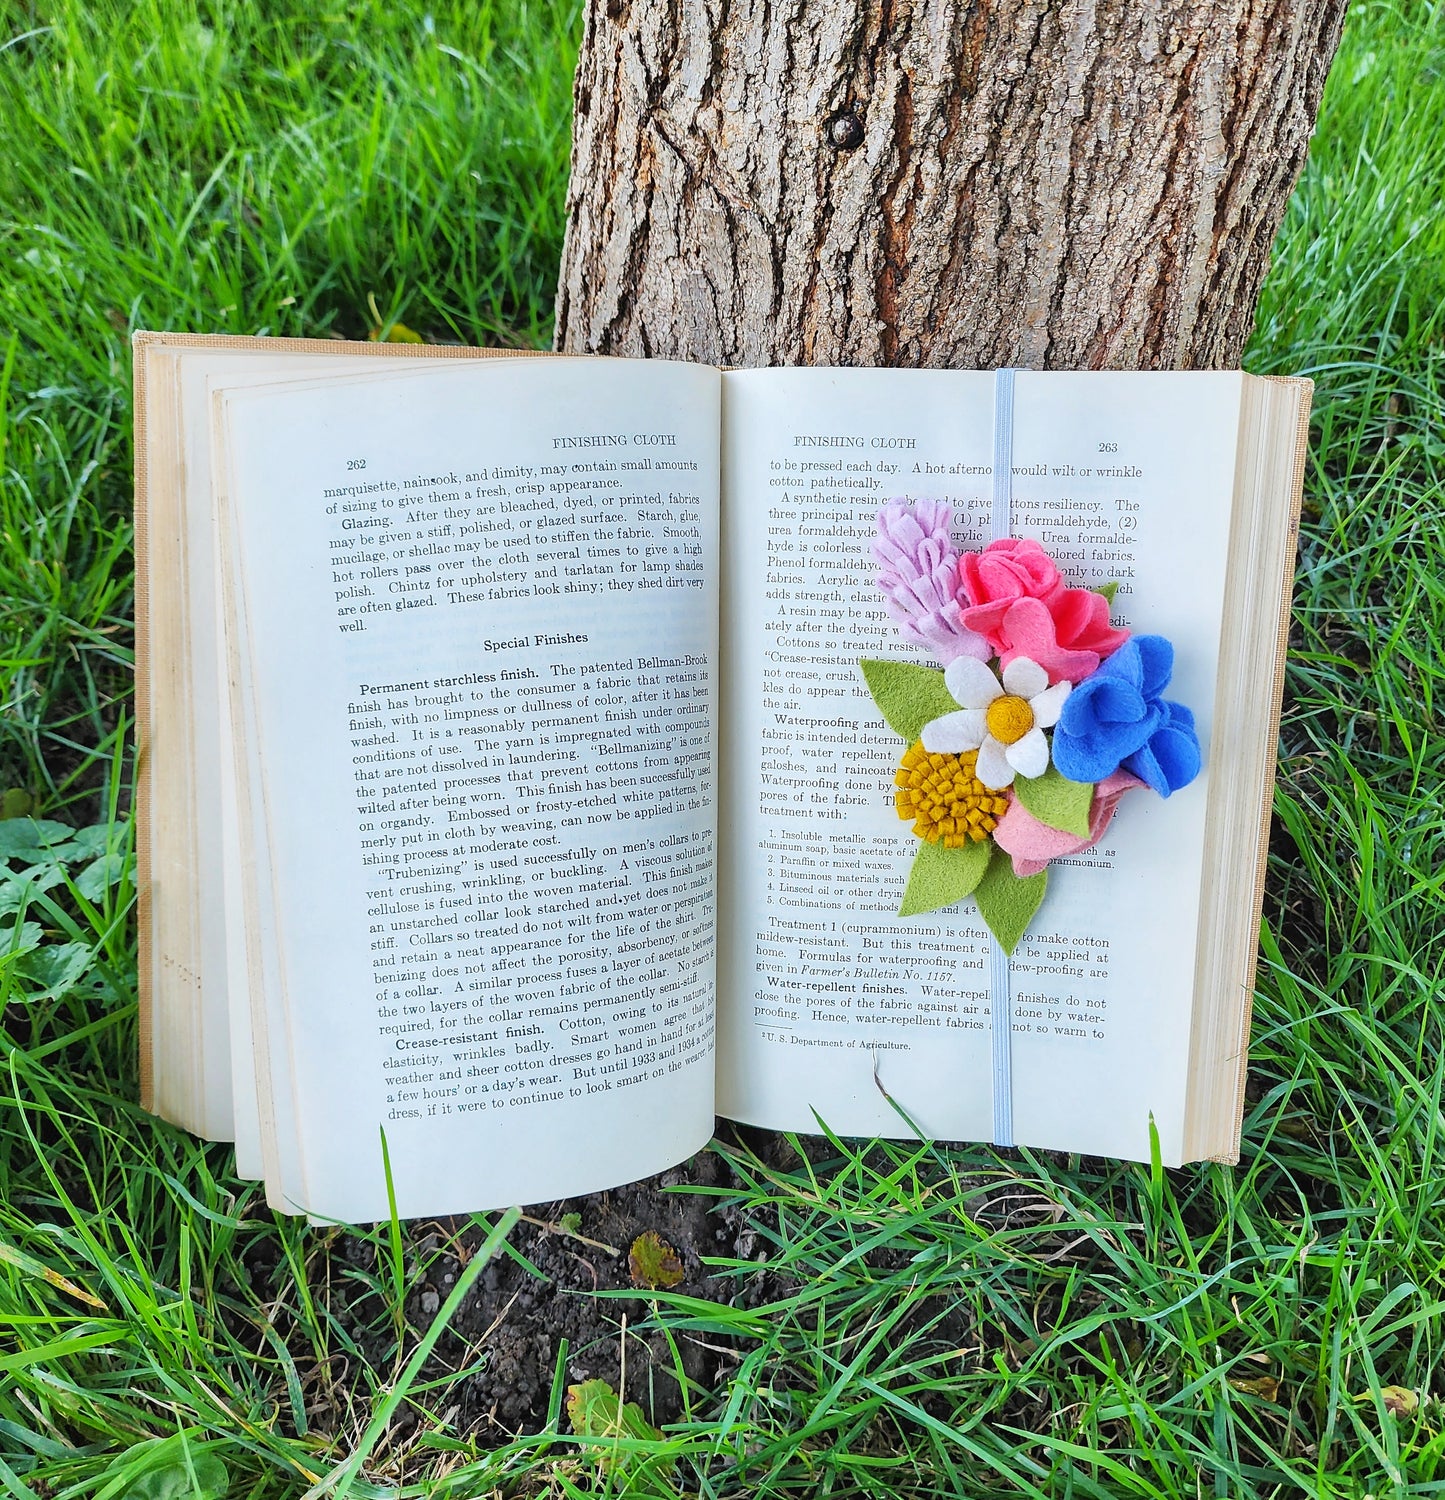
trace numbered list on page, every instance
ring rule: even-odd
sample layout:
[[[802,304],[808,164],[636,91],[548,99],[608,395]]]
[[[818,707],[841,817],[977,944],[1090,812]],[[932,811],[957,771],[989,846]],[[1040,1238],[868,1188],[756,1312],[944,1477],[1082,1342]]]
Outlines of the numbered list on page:
[[[857,665],[863,657],[938,663],[903,642],[883,609],[871,551],[879,509],[888,501],[926,498],[951,502],[960,550],[988,543],[992,482],[992,377],[971,373],[768,372],[728,378],[727,557],[746,603],[726,619],[728,729],[757,745],[752,763],[729,756],[726,811],[752,852],[729,865],[723,1087],[748,1111],[801,1125],[797,1086],[784,1095],[783,1078],[807,1079],[809,1099],[837,1129],[898,1132],[903,1125],[884,1090],[931,1134],[985,1138],[991,1129],[990,937],[971,901],[909,919],[896,915],[918,840],[894,810],[894,774],[905,746],[878,714]],[[1163,1077],[1183,1084],[1203,799],[1176,807],[1126,805],[1101,844],[1052,865],[1049,896],[1011,959],[1018,1138],[1102,1150],[1147,1144],[1148,1111],[1164,1112]],[[1101,391],[1021,379],[1013,467],[1013,535],[1037,537],[1075,586],[1117,583],[1113,623],[1138,629],[1137,619],[1188,643],[1176,684],[1208,723],[1228,504],[1182,509],[1158,422],[1148,434]],[[1206,566],[1218,554],[1218,575],[1179,586],[1177,560]],[[1103,1082],[1121,1073],[1138,1078],[1137,1100]]]

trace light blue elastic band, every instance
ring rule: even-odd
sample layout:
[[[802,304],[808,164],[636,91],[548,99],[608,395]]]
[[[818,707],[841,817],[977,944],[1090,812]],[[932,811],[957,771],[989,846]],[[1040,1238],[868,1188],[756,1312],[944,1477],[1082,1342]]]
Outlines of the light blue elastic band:
[[[991,940],[991,984],[990,989],[993,1075],[993,1136],[996,1146],[1013,1146],[1012,1073],[1011,1045],[1012,1025],[1011,976],[1009,958],[995,938]],[[1002,368],[995,373],[993,433],[993,488],[991,518],[992,539],[996,540],[1012,536],[1012,473],[1015,370]]]
[[[991,522],[992,540],[998,540],[1012,536],[1012,467],[1015,377],[1014,369],[999,369],[995,374],[993,444],[993,488]]]

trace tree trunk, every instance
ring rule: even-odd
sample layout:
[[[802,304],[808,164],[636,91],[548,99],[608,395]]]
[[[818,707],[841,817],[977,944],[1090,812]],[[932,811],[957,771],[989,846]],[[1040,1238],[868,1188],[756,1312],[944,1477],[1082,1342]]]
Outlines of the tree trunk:
[[[1344,13],[1344,0],[1063,0],[799,0],[591,1],[576,83],[572,170],[556,329],[557,348],[749,366],[786,363],[1039,368],[1210,368],[1238,364],[1286,200],[1300,169]]]

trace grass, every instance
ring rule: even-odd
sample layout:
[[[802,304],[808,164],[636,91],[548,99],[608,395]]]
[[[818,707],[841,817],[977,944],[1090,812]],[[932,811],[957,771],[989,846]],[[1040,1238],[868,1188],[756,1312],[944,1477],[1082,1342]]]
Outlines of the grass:
[[[720,1266],[713,1300],[657,1294],[653,1315],[672,1338],[732,1343],[733,1378],[715,1391],[689,1390],[683,1421],[583,1445],[563,1433],[564,1349],[546,1430],[507,1442],[448,1423],[449,1393],[461,1356],[412,1296],[441,1247],[416,1233],[318,1231],[271,1216],[220,1149],[159,1124],[135,1105],[133,886],[129,828],[129,329],[140,326],[360,336],[378,318],[469,341],[545,342],[561,234],[575,14],[569,4],[435,5],[429,17],[374,3],[294,19],[277,6],[100,0],[9,10],[0,86],[0,815],[36,814],[82,831],[43,852],[24,824],[0,824],[0,993],[7,1039],[0,1095],[0,1495],[158,1500],[166,1495],[437,1494],[1148,1496],[1427,1496],[1445,1490],[1445,1224],[1444,1013],[1435,1001],[1445,928],[1440,696],[1445,686],[1445,310],[1445,15],[1429,6],[1356,5],[1262,300],[1250,368],[1311,373],[1318,385],[1242,1165],[1167,1172],[1093,1161],[834,1142],[796,1152],[786,1168],[740,1139],[720,1144],[762,1257]],[[749,1310],[727,1289],[763,1274],[777,1299]]]

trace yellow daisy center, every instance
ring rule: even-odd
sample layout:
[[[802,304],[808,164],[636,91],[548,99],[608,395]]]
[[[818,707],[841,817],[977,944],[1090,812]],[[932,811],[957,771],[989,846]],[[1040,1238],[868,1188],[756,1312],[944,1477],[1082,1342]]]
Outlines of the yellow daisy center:
[[[986,711],[986,722],[989,733],[1002,744],[1012,744],[1023,738],[1034,726],[1034,715],[1028,701],[1016,695],[1004,695],[992,700]]]
[[[984,785],[976,776],[977,751],[969,750],[960,755],[927,752],[919,740],[906,751],[895,777],[895,803],[900,819],[913,822],[913,833],[927,841],[955,849],[985,839],[1009,807],[1006,799]]]

